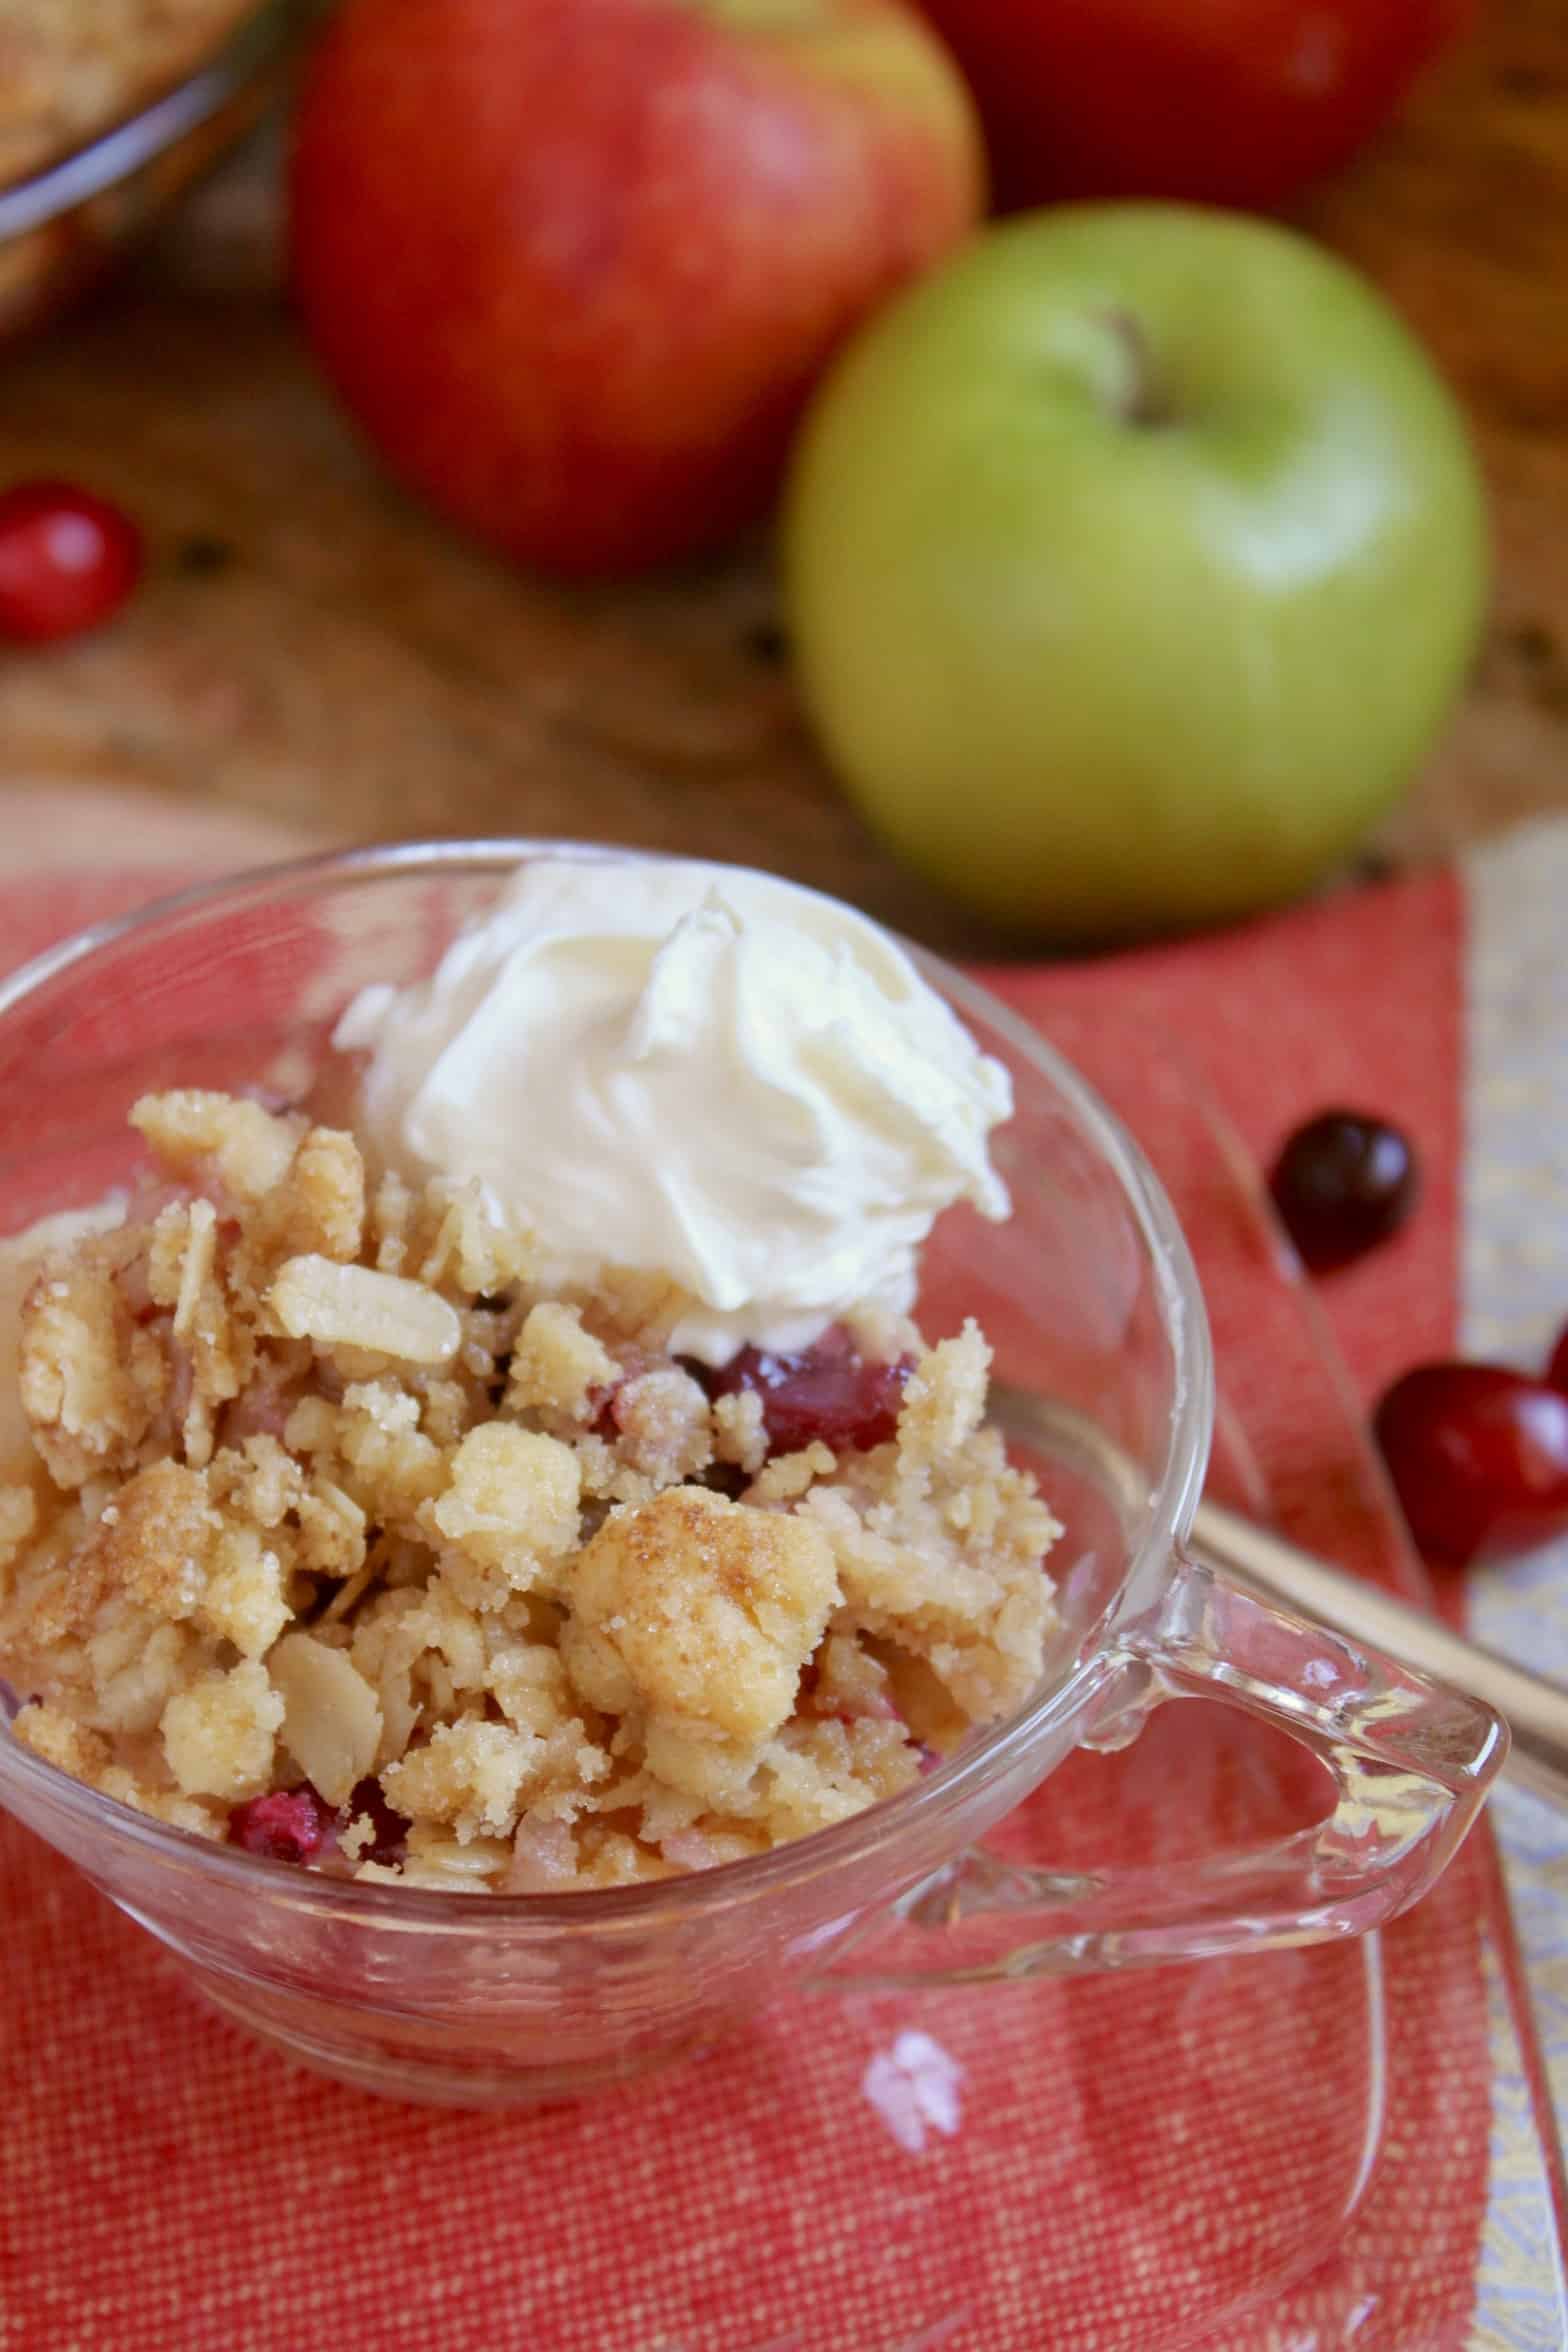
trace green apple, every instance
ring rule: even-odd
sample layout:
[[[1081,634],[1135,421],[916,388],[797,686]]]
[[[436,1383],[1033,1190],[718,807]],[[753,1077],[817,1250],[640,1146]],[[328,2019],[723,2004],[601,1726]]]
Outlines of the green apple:
[[[991,919],[1064,939],[1102,939],[1237,916],[1289,897],[1343,857],[1417,770],[1462,679],[1481,624],[1486,572],[1484,499],[1456,404],[1385,302],[1348,267],[1296,234],[1259,220],[1173,205],[1057,208],[993,228],[859,332],[813,402],[792,464],[782,528],[786,593],[803,694],[830,757],[872,824],[917,867]]]

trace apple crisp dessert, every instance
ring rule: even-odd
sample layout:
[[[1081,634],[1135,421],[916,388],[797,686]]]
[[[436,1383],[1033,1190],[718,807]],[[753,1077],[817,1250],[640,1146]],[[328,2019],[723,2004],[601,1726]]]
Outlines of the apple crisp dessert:
[[[177,1827],[363,1880],[507,1893],[608,1887],[734,1861],[835,1823],[911,1783],[969,1730],[1015,1711],[1039,1679],[1054,1603],[1043,1561],[1059,1529],[984,1417],[989,1351],[975,1324],[935,1345],[884,1306],[847,1315],[795,1355],[743,1347],[717,1369],[671,1350],[688,1297],[671,1283],[610,1268],[563,1286],[529,1231],[496,1220],[473,1185],[388,1171],[352,1133],[242,1097],[183,1090],[142,1099],[132,1114],[153,1166],[119,1218],[1,1244],[0,1307],[12,1296],[19,1413],[0,1413],[0,1668],[17,1703],[11,1734],[78,1780]]]

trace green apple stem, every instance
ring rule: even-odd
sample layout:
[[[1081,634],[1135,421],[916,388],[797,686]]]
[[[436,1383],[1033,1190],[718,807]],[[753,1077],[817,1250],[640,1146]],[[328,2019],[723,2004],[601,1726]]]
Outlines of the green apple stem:
[[[1126,363],[1126,375],[1119,402],[1119,412],[1126,424],[1155,430],[1175,421],[1177,412],[1168,386],[1162,381],[1143,327],[1133,312],[1118,308],[1107,313],[1107,322],[1121,345]]]

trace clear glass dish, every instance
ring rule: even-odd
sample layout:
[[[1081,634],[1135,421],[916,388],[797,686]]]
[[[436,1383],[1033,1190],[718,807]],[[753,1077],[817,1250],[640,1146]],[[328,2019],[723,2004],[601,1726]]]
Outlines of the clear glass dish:
[[[994,1340],[998,1384],[1090,1412],[1142,1475],[1108,1492],[1065,1452],[1040,1464],[1069,1534],[1057,1563],[1065,1629],[1039,1691],[1013,1719],[972,1739],[916,1788],[854,1820],[766,1856],[688,1878],[596,1895],[469,1898],[333,1881],[183,1835],[114,1804],[0,1737],[0,1798],[178,1956],[211,2005],[326,2073],[399,2096],[496,2106],[603,2086],[701,2048],[793,1986],[847,1994],[904,1986],[987,1985],[1344,1939],[1393,1916],[1430,1887],[1473,1819],[1503,1746],[1487,1710],[1247,1598],[1185,1561],[1179,1549],[1208,1461],[1212,1401],[1208,1331],[1193,1265],[1170,1204],[1128,1136],[1067,1063],[987,993],[927,957],[924,969],[1013,1073],[1018,1105],[999,1152],[1016,1210],[1003,1227],[950,1211],[927,1251],[919,1313],[933,1336],[975,1312]],[[304,1085],[345,999],[365,981],[420,976],[522,856],[608,853],[509,843],[380,849],[332,857],[198,891],[55,949],[0,988],[0,1231],[97,1198],[134,1163],[124,1112],[149,1085]],[[1284,1735],[1288,1786],[1313,1800],[1220,1840],[1202,1804],[1169,1806],[1141,1844],[1054,1781],[1080,1748],[1128,1741],[1159,1699],[1225,1695]],[[1156,1717],[1150,1754],[1174,1736]]]
[[[0,342],[45,321],[94,284],[124,251],[148,232],[176,199],[258,122],[275,88],[292,40],[317,0],[264,0],[220,49],[184,81],[36,173],[0,188]]]
[[[1420,1909],[1385,1936],[1136,1973],[770,2003],[754,2031],[686,2067],[592,2101],[491,2118],[387,2107],[290,2068],[183,1997],[181,1967],[15,1822],[0,1817],[0,1915],[10,1924],[0,2049],[8,2255],[4,2309],[21,2342],[55,2345],[94,2327],[130,2352],[205,2341],[218,2291],[222,2339],[273,2352],[323,2340],[441,2342],[445,2352],[604,2352],[1014,2352],[1174,2352],[1427,2352],[1568,2342],[1550,2200],[1551,2158],[1528,2109],[1533,2048],[1497,2060],[1496,2192],[1473,2184],[1495,2126],[1489,2012],[1512,1970],[1483,1831]],[[1049,1034],[1136,1127],[1174,1201],[1216,1311],[1220,1392],[1211,1480],[1226,1497],[1304,1536],[1321,1480],[1341,1498],[1335,1539],[1370,1573],[1413,1595],[1422,1589],[1313,1305],[1272,1250],[1259,1179],[1163,1040],[1116,1014],[1081,1019],[1045,1006]],[[1116,1846],[1230,1844],[1314,1817],[1325,1793],[1294,1745],[1232,1709],[1196,1702],[1154,1718],[1146,1740],[1064,1765],[1017,1825],[1024,1850],[1049,1858],[1048,1794]],[[1457,2282],[1434,2279],[1434,2248],[1467,2226],[1475,2258]],[[14,881],[6,914],[37,939],[87,907],[22,908]]]

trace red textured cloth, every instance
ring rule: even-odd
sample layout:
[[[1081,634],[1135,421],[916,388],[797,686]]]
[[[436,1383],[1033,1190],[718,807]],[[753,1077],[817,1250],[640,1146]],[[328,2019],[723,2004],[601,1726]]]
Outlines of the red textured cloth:
[[[449,2352],[1143,2352],[1216,2328],[1215,2344],[1456,2352],[1467,2342],[1488,2176],[1491,2082],[1482,1936],[1505,1936],[1489,1842],[1478,1836],[1434,1896],[1386,1936],[1387,2110],[1382,2163],[1346,2230],[1364,2166],[1378,2045],[1361,1953],[1320,1950],[1078,1983],[791,2003],[737,2047],[596,2103],[496,2118],[396,2108],[296,2073],[187,2001],[171,1964],[60,1860],[14,1824],[0,1821],[0,2113],[0,2345],[4,2352],[265,2352],[437,2345]],[[1247,1396],[1245,1444],[1291,1531],[1397,1581],[1410,1567],[1370,1488],[1355,1422],[1313,1347],[1310,1324],[1239,1213],[1225,1142],[1191,1114],[1171,1039],[1255,1153],[1324,1102],[1368,1103],[1417,1137],[1429,1176],[1422,1216],[1397,1243],[1320,1294],[1363,1388],[1452,1337],[1458,1155],[1461,893],[1441,878],[1344,900],[1211,941],[1105,963],[988,977],[1106,1088],[1169,1179],[1205,1272],[1224,1383]],[[1073,1759],[1040,1800],[1042,1833],[1094,1842],[1106,1821],[1162,1852],[1186,1825],[1283,1826],[1300,1792],[1277,1748],[1218,1708],[1167,1708],[1124,1759]],[[0,884],[0,966],[146,888],[82,882],[29,892]],[[926,2075],[932,2047],[948,2070],[953,2107]]]

